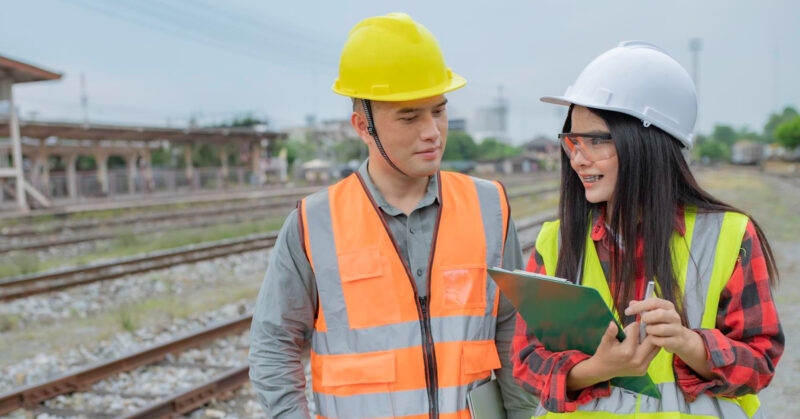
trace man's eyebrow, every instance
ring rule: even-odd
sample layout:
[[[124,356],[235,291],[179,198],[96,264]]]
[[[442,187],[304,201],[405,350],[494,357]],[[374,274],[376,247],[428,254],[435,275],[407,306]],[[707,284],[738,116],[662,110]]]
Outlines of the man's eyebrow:
[[[410,107],[406,108],[402,108],[396,112],[399,114],[413,113],[422,110],[422,108],[420,107]],[[444,99],[442,102],[434,106],[434,108],[438,108],[443,106],[447,104],[448,103],[448,99]]]

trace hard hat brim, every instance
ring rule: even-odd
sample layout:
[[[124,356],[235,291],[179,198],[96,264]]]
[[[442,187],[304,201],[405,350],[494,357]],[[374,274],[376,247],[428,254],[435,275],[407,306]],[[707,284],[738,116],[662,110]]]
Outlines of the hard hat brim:
[[[597,109],[617,112],[629,115],[644,121],[647,120],[647,116],[637,112],[627,109],[610,106],[606,106],[580,101],[573,100],[563,96],[545,96],[540,97],[540,101],[547,103],[566,106],[577,105]],[[660,128],[675,138],[688,150],[692,149],[693,144],[691,140],[691,133],[687,139],[680,133],[668,127],[658,127]]]
[[[431,88],[408,92],[403,92],[384,94],[378,94],[358,93],[341,89],[337,89],[336,85],[332,86],[332,91],[340,95],[353,98],[379,101],[396,102],[407,101],[427,98],[436,96],[456,90],[466,85],[466,79],[456,73],[452,73],[452,78],[445,83]]]
[[[540,101],[547,103],[556,104],[558,105],[569,106],[576,103],[569,100],[562,96],[544,96],[540,97]]]

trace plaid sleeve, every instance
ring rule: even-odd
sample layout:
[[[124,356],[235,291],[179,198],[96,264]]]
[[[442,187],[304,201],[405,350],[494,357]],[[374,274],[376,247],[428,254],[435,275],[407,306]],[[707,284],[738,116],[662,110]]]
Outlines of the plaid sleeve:
[[[609,396],[611,390],[609,382],[600,383],[576,392],[568,392],[567,387],[567,377],[571,369],[577,364],[591,357],[579,351],[550,352],[541,344],[518,313],[511,351],[511,359],[513,367],[513,374],[518,384],[526,390],[538,397],[542,406],[549,411],[559,413],[575,411],[579,405],[587,403],[596,398]],[[541,255],[534,248],[527,269],[533,272],[544,273]]]
[[[774,376],[775,368],[783,352],[785,340],[771,291],[766,263],[754,225],[749,221],[743,239],[739,257],[731,277],[720,297],[715,329],[701,329],[695,330],[702,337],[706,347],[708,363],[717,378],[708,381],[696,374],[678,357],[674,357],[674,365],[679,385],[690,402],[702,393],[714,396],[734,397],[756,393],[766,387]]]

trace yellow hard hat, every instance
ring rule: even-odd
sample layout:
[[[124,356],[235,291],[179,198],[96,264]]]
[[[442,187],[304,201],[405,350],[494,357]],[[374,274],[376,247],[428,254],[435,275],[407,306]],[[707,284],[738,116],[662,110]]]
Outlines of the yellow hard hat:
[[[384,101],[406,101],[436,96],[462,87],[467,83],[464,78],[454,73],[446,65],[440,48],[434,36],[423,26],[404,13],[391,13],[387,15],[368,18],[357,24],[350,32],[342,52],[339,68],[339,74],[332,88],[335,93],[355,98]]]

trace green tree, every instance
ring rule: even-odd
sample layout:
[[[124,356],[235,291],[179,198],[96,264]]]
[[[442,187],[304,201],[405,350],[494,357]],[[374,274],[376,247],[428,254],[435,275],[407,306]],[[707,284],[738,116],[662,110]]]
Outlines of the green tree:
[[[151,160],[153,167],[166,167],[170,166],[171,162],[171,154],[170,149],[166,148],[158,148],[151,151]]]
[[[296,160],[307,161],[315,158],[316,154],[315,148],[311,141],[304,140],[301,138],[290,138],[282,142],[282,147],[287,148],[287,163],[291,166]]]
[[[85,155],[81,155],[77,157],[76,166],[77,170],[97,170],[97,164],[95,158],[92,156]]]
[[[341,163],[345,163],[351,160],[360,160],[366,155],[367,151],[365,150],[366,146],[360,138],[349,138],[338,142],[333,145],[332,149],[337,161]]]
[[[710,140],[719,142],[724,144],[730,147],[739,139],[737,131],[733,127],[726,125],[716,124],[710,136]]]
[[[456,131],[448,134],[445,151],[443,156],[443,160],[455,161],[464,160],[473,160],[478,154],[478,146],[470,135],[462,131]]]
[[[514,147],[501,142],[493,138],[486,138],[479,145],[477,158],[484,159],[491,159],[513,157],[521,154],[523,150],[519,147]]]
[[[777,141],[776,132],[777,127],[783,123],[790,121],[797,117],[799,115],[797,110],[794,107],[788,106],[781,112],[771,114],[767,122],[764,127],[763,137],[764,141],[771,143]]]
[[[723,142],[708,138],[704,138],[704,141],[697,142],[694,149],[695,155],[701,158],[707,158],[712,161],[721,161],[730,159],[731,151],[731,147]]]
[[[256,116],[251,112],[247,112],[236,116],[229,122],[223,123],[213,127],[251,127],[257,125],[264,125],[269,126],[269,122],[267,118],[260,118]]]
[[[800,116],[795,116],[794,118],[779,125],[775,130],[775,136],[780,144],[790,150],[794,149],[800,145]]]

